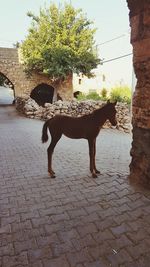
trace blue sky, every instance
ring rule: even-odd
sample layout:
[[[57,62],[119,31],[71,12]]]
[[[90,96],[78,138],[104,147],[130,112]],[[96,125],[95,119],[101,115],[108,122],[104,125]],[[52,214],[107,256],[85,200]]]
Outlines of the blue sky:
[[[129,19],[128,15],[129,11],[127,5],[126,0],[72,0],[67,2],[71,2],[75,8],[82,8],[83,12],[86,13],[87,17],[93,21],[97,31],[95,36],[96,44],[98,44],[98,50],[100,58],[104,58],[104,61],[132,53],[132,47],[130,43],[130,33]],[[0,0],[0,43],[0,47],[12,47],[13,43],[23,40],[27,34],[27,30],[31,22],[30,18],[26,15],[28,11],[32,11],[34,14],[38,14],[39,8],[45,6],[43,5],[49,6],[49,4],[53,2],[58,3],[62,3],[66,1],[52,0],[54,1],[46,0]],[[114,82],[121,83],[125,83],[131,86],[132,70],[132,56],[128,56],[123,58],[106,63],[99,67],[100,71],[106,73],[107,77]],[[102,46],[102,43],[120,36],[122,37],[104,44]]]

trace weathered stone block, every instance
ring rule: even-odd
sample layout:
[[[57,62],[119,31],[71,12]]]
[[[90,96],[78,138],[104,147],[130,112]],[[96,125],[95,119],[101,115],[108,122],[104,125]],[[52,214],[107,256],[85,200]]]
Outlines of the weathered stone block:
[[[130,180],[150,187],[150,0],[127,0],[128,5],[130,10],[130,17],[131,31],[132,33],[131,38],[131,42],[133,46],[133,57],[135,73],[137,78],[137,82],[136,89],[134,93],[133,102],[133,109],[132,107],[133,115],[132,119],[133,127],[133,140],[131,152],[132,160],[130,166]]]
[[[149,7],[145,10],[143,20],[144,25],[149,27],[150,25],[150,7]]]
[[[141,62],[148,59],[149,57],[150,59],[150,38],[148,39],[144,39],[137,41],[133,43],[133,52],[134,56],[133,57],[133,61],[135,62],[139,61],[138,62],[142,61]]]
[[[132,17],[130,21],[131,29],[131,42],[135,42],[138,38],[139,34],[139,24],[140,22],[139,15]]]
[[[150,141],[150,129],[143,129],[136,126],[133,126],[133,139],[131,152],[132,160],[130,166],[130,175],[129,177],[132,182],[145,185],[146,186],[150,187]]]

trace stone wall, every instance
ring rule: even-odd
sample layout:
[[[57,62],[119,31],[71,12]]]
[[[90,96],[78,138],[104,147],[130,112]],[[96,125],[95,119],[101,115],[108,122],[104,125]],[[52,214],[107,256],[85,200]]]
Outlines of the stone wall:
[[[54,82],[51,80],[46,76],[42,74],[33,73],[30,77],[24,72],[23,66],[20,59],[18,49],[12,48],[0,48],[0,72],[4,75],[11,81],[14,86],[14,93],[16,97],[21,97],[25,95],[30,95],[31,91],[38,85],[42,83],[45,83],[52,86],[55,90],[54,97],[55,100],[58,92],[61,97],[62,97],[62,99],[68,100],[72,99],[73,95],[73,90],[72,81],[71,77],[69,77],[63,82]]]
[[[130,10],[129,16],[130,14],[131,36],[131,42],[133,46],[133,60],[134,68],[137,79],[137,83],[135,92],[133,98],[133,118],[132,122],[133,126],[133,140],[131,152],[132,160],[130,166],[130,180],[134,182],[142,184],[150,187],[150,0],[128,0],[128,6]]]
[[[16,101],[16,107],[18,111],[22,113],[26,116],[33,119],[39,119],[44,120],[49,119],[58,114],[60,114],[77,117],[90,113],[96,109],[102,107],[105,103],[101,101],[93,101],[91,100],[78,102],[77,100],[67,101],[60,101],[60,100],[52,104],[48,103],[46,103],[44,107],[40,107],[34,100],[28,97],[24,98],[17,98]],[[131,123],[130,112],[128,104],[119,103],[116,105],[117,115],[117,129],[123,131],[127,133],[131,133]],[[105,128],[111,127],[111,124],[107,121],[106,125],[105,123]]]

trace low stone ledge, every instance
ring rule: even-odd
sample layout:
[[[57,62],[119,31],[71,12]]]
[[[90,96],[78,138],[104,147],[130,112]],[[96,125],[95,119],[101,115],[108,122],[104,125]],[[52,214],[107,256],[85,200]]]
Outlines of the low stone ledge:
[[[23,113],[26,117],[34,119],[46,120],[51,118],[58,114],[66,115],[71,116],[78,117],[83,115],[88,114],[97,109],[103,106],[106,102],[100,101],[89,100],[85,101],[80,101],[80,102],[76,100],[68,101],[62,101],[60,100],[52,104],[48,103],[45,104],[44,107],[39,106],[32,98],[28,97],[22,98],[17,96],[16,101],[16,108],[19,112]],[[119,103],[116,105],[117,113],[117,123],[118,121],[117,129],[123,131],[127,133],[131,133],[131,117],[130,112],[129,105],[124,103]],[[110,128],[112,127],[109,121],[107,121],[104,126],[104,128]]]

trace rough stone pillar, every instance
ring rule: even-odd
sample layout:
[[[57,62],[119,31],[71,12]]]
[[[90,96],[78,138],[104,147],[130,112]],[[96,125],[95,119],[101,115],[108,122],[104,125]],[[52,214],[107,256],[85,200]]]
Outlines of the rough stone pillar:
[[[130,11],[129,15],[130,19],[131,31],[131,41],[133,48],[133,60],[134,68],[137,79],[137,83],[135,91],[133,97],[133,117],[132,121],[133,129],[133,139],[131,152],[132,160],[130,166],[130,180],[136,183],[145,185],[150,188],[150,0],[127,0],[128,6]]]

